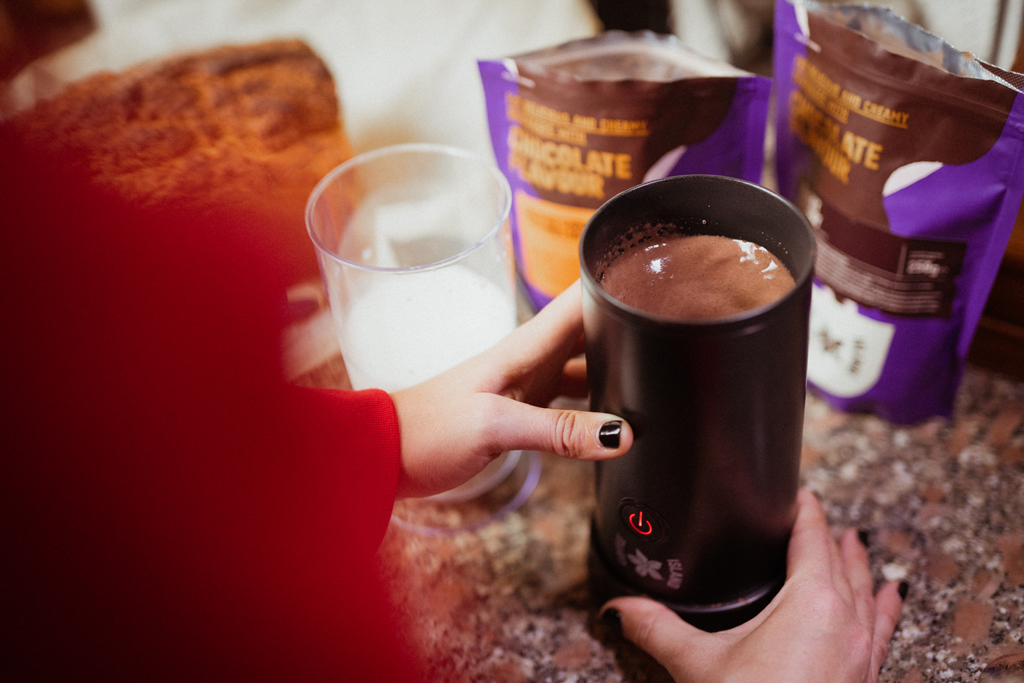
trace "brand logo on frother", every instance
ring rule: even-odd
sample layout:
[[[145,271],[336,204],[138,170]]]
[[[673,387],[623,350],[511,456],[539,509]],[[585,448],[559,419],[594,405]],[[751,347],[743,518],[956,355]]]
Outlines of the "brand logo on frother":
[[[627,541],[621,534],[617,534],[615,540],[617,560],[621,566],[631,568],[640,577],[665,583],[666,587],[674,591],[681,587],[683,578],[682,565],[681,559],[673,558],[660,560],[648,557],[641,549],[635,548],[628,552]]]
[[[636,573],[642,577],[648,577],[658,580],[664,580],[660,573],[663,562],[648,559],[638,548],[632,555],[628,555],[628,559],[633,563]]]

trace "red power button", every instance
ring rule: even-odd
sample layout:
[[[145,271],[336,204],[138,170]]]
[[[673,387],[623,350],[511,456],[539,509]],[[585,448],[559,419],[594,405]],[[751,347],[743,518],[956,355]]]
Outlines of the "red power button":
[[[650,508],[632,499],[625,499],[620,502],[620,515],[622,520],[631,532],[649,542],[659,542],[665,539],[667,528],[661,517]]]
[[[651,535],[653,532],[653,527],[651,524],[649,514],[647,520],[644,519],[643,514],[643,510],[640,510],[631,514],[628,519],[629,523],[633,530],[642,535],[647,536]]]

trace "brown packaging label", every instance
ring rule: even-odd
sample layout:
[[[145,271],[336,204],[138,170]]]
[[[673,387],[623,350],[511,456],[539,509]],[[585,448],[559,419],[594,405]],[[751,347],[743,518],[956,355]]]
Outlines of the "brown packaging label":
[[[721,123],[731,107],[736,79],[696,79],[673,83],[607,82],[568,85],[554,73],[533,71],[521,65],[519,73],[534,85],[506,95],[509,155],[507,171],[530,185],[536,195],[518,189],[514,196],[515,215],[524,255],[524,275],[540,290],[554,294],[567,288],[578,276],[578,242],[587,220],[596,208],[615,195],[642,182],[648,170],[671,150],[706,139]]]

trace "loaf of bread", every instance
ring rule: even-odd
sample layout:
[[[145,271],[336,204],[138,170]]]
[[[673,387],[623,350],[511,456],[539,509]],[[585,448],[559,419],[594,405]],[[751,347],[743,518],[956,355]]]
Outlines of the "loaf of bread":
[[[327,172],[353,155],[345,134],[335,84],[325,64],[304,42],[294,40],[217,48],[142,64],[120,73],[101,73],[68,86],[59,96],[19,115],[12,122],[32,144],[80,151],[97,183],[133,202],[149,204],[171,201],[197,207],[240,206],[260,217],[258,229],[272,231],[281,249],[281,259],[294,283],[318,278],[315,253],[304,226],[304,207],[312,188]]]

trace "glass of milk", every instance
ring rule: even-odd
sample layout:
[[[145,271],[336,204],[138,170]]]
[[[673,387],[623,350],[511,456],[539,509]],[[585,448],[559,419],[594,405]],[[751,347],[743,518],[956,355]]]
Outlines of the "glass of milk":
[[[493,346],[517,325],[515,270],[509,220],[511,194],[508,183],[494,164],[468,151],[435,144],[408,144],[386,147],[354,157],[328,174],[313,191],[306,208],[307,228],[316,250],[343,358],[353,389],[379,388],[391,392],[420,383]],[[479,475],[457,489],[433,498],[447,502],[471,499],[491,489],[515,468],[519,452],[505,453]]]

